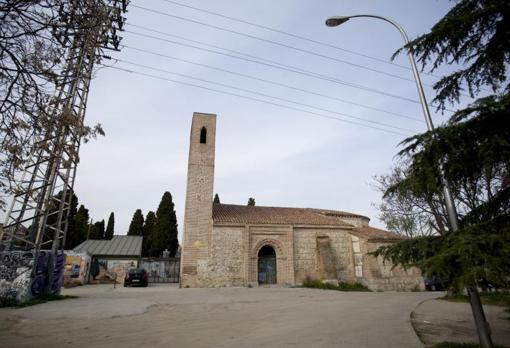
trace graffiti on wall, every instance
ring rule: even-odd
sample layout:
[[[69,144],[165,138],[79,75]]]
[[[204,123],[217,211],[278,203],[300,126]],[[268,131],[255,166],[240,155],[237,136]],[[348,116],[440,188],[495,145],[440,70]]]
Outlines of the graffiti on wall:
[[[13,298],[18,301],[22,301],[43,294],[48,284],[48,265],[50,257],[49,251],[40,251],[34,266],[34,253],[31,251],[6,251],[0,253],[0,297]],[[60,254],[55,258],[53,272],[53,281],[50,288],[52,293],[59,293],[61,285],[64,263],[64,255]]]
[[[13,281],[18,275],[19,270],[25,268],[29,268],[33,260],[34,256],[32,252],[12,251],[14,252],[3,252],[0,257],[1,261],[0,266],[0,279],[8,281]]]
[[[71,251],[67,251],[65,257],[64,271],[63,280],[63,286],[69,287],[86,284],[91,262],[91,258],[89,254],[85,253],[79,253]]]
[[[99,267],[99,272],[93,281],[102,282],[110,282],[123,283],[125,276],[129,269],[137,267],[138,261],[136,260],[123,260],[101,259],[97,259]]]

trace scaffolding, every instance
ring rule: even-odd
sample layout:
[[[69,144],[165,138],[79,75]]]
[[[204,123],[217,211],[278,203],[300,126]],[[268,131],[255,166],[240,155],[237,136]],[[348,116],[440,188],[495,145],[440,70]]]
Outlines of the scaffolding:
[[[1,265],[13,260],[6,255],[23,251],[24,265],[30,273],[31,285],[34,295],[59,292],[60,288],[64,246],[69,223],[68,218],[72,203],[80,143],[85,130],[84,119],[90,84],[94,67],[103,57],[104,50],[118,50],[121,38],[116,34],[123,29],[128,0],[73,0],[61,11],[64,15],[62,19],[66,24],[66,29],[59,41],[67,48],[66,60],[59,79],[54,97],[47,107],[46,112],[51,115],[52,124],[38,135],[26,163],[11,204],[7,212],[5,223],[0,232],[0,251],[3,255],[0,261]],[[46,267],[40,267],[42,253],[45,257]],[[5,278],[0,273],[0,279]]]

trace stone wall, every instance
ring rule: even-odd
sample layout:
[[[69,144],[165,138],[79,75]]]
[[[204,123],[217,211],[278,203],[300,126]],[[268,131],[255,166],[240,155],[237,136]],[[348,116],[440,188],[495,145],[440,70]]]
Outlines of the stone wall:
[[[251,225],[245,227],[248,234],[248,248],[249,252],[248,257],[248,282],[255,283],[259,280],[257,279],[258,265],[258,253],[260,249],[266,245],[270,246],[276,251],[277,284],[282,285],[295,285],[294,272],[294,254],[293,231],[292,226],[272,225]]]
[[[245,256],[247,249],[244,242],[245,226],[214,226],[213,232],[210,259],[208,263],[207,282],[207,286],[243,286],[247,285],[247,264]]]
[[[346,282],[355,282],[354,268],[352,258],[352,245],[350,235],[346,229],[335,228],[294,227],[294,250],[295,280],[296,284],[301,284],[308,277],[319,279],[325,279],[327,275],[323,274],[323,268],[320,263],[320,259],[317,246],[317,239],[320,238],[328,237],[333,254],[336,259],[336,271],[338,280]]]
[[[244,286],[257,283],[258,261],[258,252],[264,246],[268,245],[275,249],[277,265],[277,285],[294,285],[294,262],[292,230],[291,226],[279,226],[221,225],[213,227],[213,232],[210,259],[207,264],[207,277],[201,277],[203,286]]]
[[[360,238],[360,244],[363,255],[363,277],[360,281],[374,291],[387,291],[391,290],[402,291],[425,290],[423,279],[421,273],[417,268],[413,267],[406,270],[400,266],[394,267],[390,261],[384,261],[381,256],[376,257],[367,254],[376,250],[381,246],[387,245],[387,243],[375,242],[371,242],[364,239]]]

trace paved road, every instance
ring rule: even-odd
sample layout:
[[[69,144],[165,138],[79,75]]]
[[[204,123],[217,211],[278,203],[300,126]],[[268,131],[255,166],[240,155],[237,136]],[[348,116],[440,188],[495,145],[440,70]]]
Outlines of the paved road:
[[[174,286],[155,286],[147,288],[113,288],[105,285],[92,285],[66,290],[65,294],[76,295],[81,297],[19,309],[0,309],[0,346],[7,347],[241,347],[422,347],[410,323],[410,312],[422,301],[439,296],[435,293],[419,292],[379,292],[373,293],[347,292],[294,288],[246,288],[180,289]]]

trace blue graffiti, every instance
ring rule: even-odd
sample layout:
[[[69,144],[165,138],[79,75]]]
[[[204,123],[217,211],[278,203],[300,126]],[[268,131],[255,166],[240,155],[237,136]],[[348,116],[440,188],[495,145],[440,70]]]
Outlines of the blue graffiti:
[[[62,278],[64,268],[65,258],[65,254],[61,254],[56,257],[54,269],[53,274],[53,280],[51,286],[51,292],[54,294],[59,292],[60,291]]]

